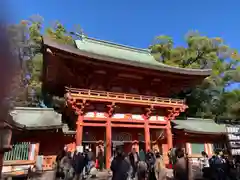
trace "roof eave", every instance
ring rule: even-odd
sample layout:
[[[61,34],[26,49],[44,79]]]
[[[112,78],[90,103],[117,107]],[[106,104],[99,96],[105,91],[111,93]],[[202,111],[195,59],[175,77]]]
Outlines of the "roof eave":
[[[9,124],[18,128],[18,129],[25,130],[47,130],[56,129],[60,129],[64,126],[63,125],[61,122],[52,124],[50,125],[33,125],[35,124],[28,125],[18,122],[17,122],[14,120],[13,119],[12,113],[16,110],[16,111],[20,110],[21,111],[37,111],[50,112],[48,111],[52,112],[55,110],[52,108],[45,108],[29,107],[15,107],[14,110],[9,113],[9,119],[8,124]]]
[[[55,48],[65,52],[80,56],[83,56],[104,61],[110,62],[127,65],[136,67],[140,67],[142,68],[168,72],[177,74],[190,75],[206,77],[210,75],[212,70],[210,69],[196,69],[184,68],[180,68],[163,64],[159,64],[159,66],[144,63],[141,63],[133,61],[128,61],[124,59],[119,58],[115,58],[103,55],[96,54],[85,51],[83,51],[72,46],[64,44],[60,44],[54,41],[47,37],[43,37],[43,45],[50,48]]]
[[[29,127],[27,125],[25,129],[28,130],[49,130],[60,129],[64,126],[62,125],[53,125],[51,126],[43,126],[31,127],[33,126]]]
[[[224,135],[227,133],[225,132],[207,132],[197,131],[185,129],[183,129],[184,132],[189,133],[197,134],[206,135]]]
[[[8,118],[6,119],[8,120],[4,120],[4,127],[8,127],[12,129],[14,129],[21,130],[25,128],[25,126],[24,125],[14,121],[11,115],[9,114]]]
[[[193,130],[181,128],[174,128],[173,126],[174,129],[179,130],[182,132],[191,134],[206,135],[225,135],[228,133],[226,132],[206,132]]]

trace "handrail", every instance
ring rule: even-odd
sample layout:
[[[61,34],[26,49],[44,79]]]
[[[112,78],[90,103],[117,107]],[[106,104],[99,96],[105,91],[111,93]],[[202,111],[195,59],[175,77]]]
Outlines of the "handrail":
[[[97,90],[83,89],[72,88],[66,87],[66,90],[70,93],[72,97],[79,96],[91,97],[106,98],[120,100],[126,100],[143,101],[147,101],[153,103],[165,103],[178,104],[182,105],[186,103],[185,102],[183,99],[177,99],[167,98],[152,96],[141,95],[133,94],[129,94],[114,92],[101,91]]]

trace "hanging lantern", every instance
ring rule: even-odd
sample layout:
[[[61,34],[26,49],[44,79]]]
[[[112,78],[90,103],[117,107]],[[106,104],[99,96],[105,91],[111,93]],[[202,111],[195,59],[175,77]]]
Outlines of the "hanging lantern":
[[[0,129],[0,152],[4,152],[10,150],[12,148],[11,144],[12,132],[11,128],[7,126],[3,127],[5,128]]]

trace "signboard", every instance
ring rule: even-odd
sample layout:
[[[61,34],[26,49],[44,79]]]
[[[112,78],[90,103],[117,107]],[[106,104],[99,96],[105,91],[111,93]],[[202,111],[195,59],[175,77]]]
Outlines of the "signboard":
[[[233,155],[240,155],[240,127],[238,126],[227,126],[226,128],[228,136],[229,143],[231,151]]]
[[[76,148],[77,152],[78,152],[82,153],[83,151],[83,146],[77,146]]]

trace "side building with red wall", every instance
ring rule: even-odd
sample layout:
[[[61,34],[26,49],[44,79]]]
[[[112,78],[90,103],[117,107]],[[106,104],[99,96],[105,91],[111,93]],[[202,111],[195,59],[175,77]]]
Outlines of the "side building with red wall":
[[[3,158],[3,167],[2,171],[4,176],[10,176],[23,175],[27,173],[28,168],[35,166],[39,170],[49,170],[53,169],[55,161],[56,156],[63,149],[65,145],[69,144],[75,140],[74,135],[70,135],[63,132],[64,125],[62,122],[62,115],[56,112],[50,108],[35,108],[21,107],[17,107],[9,114],[11,114],[13,121],[19,125],[22,128],[13,130],[12,135],[12,141],[11,139],[12,148],[5,152]]]
[[[226,128],[225,124],[218,124],[214,121],[210,119],[194,118],[186,118],[188,119],[176,120],[172,121],[173,133],[173,142],[175,147],[184,147],[190,158],[192,158],[195,163],[199,163],[198,158],[201,157],[201,152],[204,151],[208,154],[209,158],[210,157],[214,154],[216,149],[223,149],[227,150],[226,145],[228,144]]]

